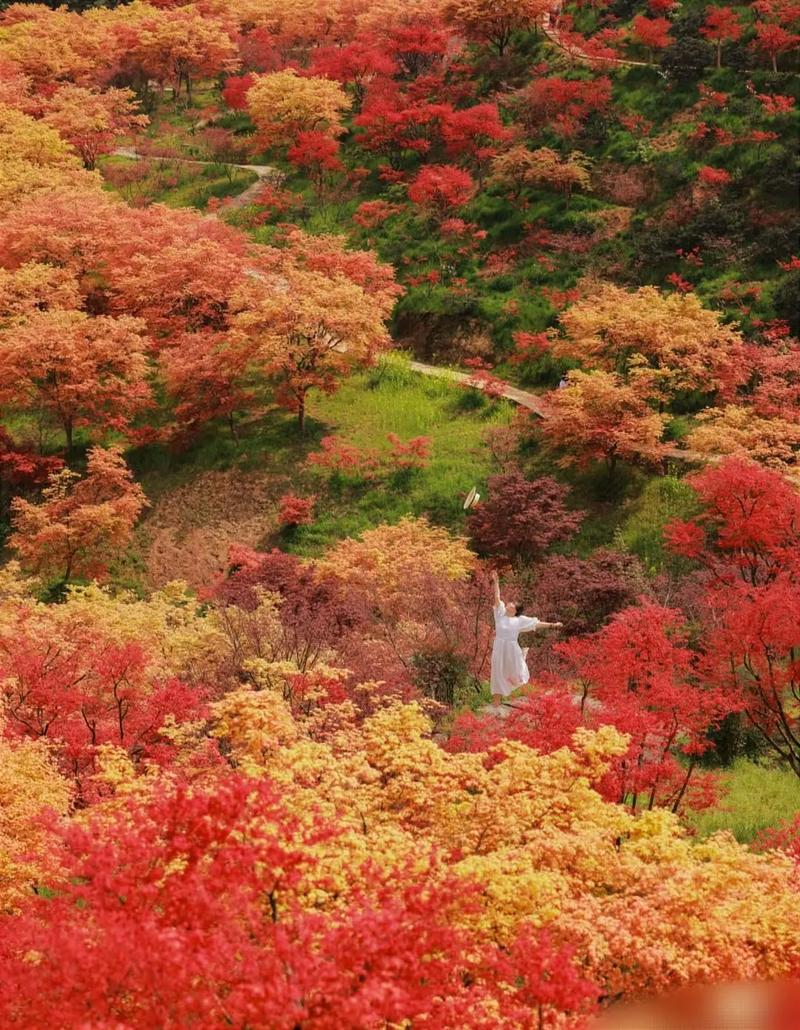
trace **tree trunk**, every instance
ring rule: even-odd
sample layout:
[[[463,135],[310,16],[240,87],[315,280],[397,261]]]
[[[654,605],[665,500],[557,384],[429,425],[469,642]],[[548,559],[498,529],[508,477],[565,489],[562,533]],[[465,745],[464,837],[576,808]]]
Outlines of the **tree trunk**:
[[[305,432],[306,420],[306,390],[304,389],[298,393],[298,406],[297,410],[298,416],[298,423],[301,434]]]
[[[722,41],[720,38],[717,42],[716,61],[716,65],[717,69],[721,69],[722,65],[721,63],[722,45]]]

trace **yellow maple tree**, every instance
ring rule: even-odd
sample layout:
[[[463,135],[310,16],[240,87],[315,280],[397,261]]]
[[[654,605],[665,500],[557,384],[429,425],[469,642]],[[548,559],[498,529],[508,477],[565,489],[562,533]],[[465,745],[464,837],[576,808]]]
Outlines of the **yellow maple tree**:
[[[696,294],[664,293],[654,286],[645,286],[633,291],[608,283],[603,283],[589,290],[559,317],[563,335],[553,340],[552,349],[557,357],[579,361],[587,367],[627,374],[637,358],[643,357],[649,366],[670,373],[665,386],[672,391],[683,389],[729,392],[747,379],[749,365],[742,336],[735,327],[723,323],[720,313],[704,308]]]
[[[318,130],[332,136],[339,135],[343,130],[342,117],[352,103],[339,83],[318,77],[298,75],[292,68],[257,76],[255,81],[247,93],[247,105],[261,140],[265,146],[291,145],[300,132]]]

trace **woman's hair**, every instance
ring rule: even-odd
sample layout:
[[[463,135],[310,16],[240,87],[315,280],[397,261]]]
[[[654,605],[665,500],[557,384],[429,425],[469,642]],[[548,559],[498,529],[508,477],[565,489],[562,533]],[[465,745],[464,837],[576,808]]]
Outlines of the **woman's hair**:
[[[515,615],[518,616],[522,614],[524,610],[524,605],[521,601],[515,604]]]

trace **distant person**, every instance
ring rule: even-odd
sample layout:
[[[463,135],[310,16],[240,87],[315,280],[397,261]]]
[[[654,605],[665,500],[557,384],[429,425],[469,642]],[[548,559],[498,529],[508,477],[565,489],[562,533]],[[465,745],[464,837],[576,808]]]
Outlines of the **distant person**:
[[[523,607],[514,603],[505,604],[501,599],[498,574],[493,570],[492,575],[494,598],[495,637],[491,661],[491,684],[492,706],[496,714],[501,714],[503,698],[508,697],[521,686],[529,682],[530,676],[526,661],[527,650],[520,647],[518,637],[520,633],[542,629],[562,627],[562,623],[550,623],[522,614]]]
[[[558,385],[558,389],[564,389],[569,385],[566,376],[562,376],[560,380]]]

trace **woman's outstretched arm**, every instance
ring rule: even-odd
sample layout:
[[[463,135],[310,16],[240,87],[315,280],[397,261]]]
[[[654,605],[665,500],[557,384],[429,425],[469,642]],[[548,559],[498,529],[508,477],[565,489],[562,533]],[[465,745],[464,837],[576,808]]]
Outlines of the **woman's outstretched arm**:
[[[539,620],[537,628],[562,628],[564,623],[558,622],[547,622]]]

